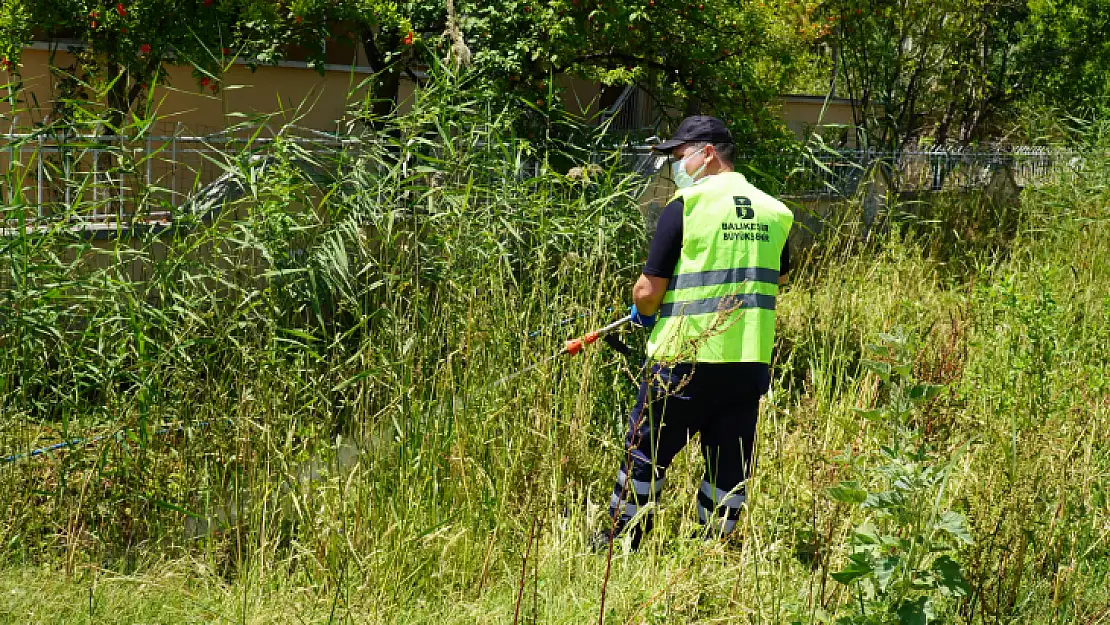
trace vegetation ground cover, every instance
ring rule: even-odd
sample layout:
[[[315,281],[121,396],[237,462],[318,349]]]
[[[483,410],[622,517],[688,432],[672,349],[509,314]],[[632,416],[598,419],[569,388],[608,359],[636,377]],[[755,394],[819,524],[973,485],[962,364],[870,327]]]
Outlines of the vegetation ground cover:
[[[1110,512],[1106,499],[1110,301],[1109,165],[1096,127],[1078,136],[1088,154],[1079,173],[1024,190],[1018,205],[997,206],[974,194],[938,195],[864,228],[857,202],[838,207],[798,258],[791,285],[780,299],[775,383],[761,410],[758,466],[739,540],[724,544],[691,539],[699,459],[693,451],[672,467],[653,536],[639,553],[592,554],[587,536],[602,525],[639,362],[602,349],[548,363],[501,386],[492,382],[557,350],[564,338],[609,321],[639,270],[646,239],[636,200],[641,180],[623,173],[615,158],[572,178],[551,165],[529,175],[518,164],[541,155],[509,134],[512,126],[457,90],[430,88],[412,111],[334,163],[335,182],[315,182],[293,164],[318,157],[278,140],[273,169],[253,180],[245,197],[206,221],[180,214],[176,235],[137,235],[98,249],[65,228],[19,233],[0,241],[6,315],[0,322],[0,443],[13,453],[74,436],[107,435],[97,442],[0,466],[0,620],[49,622],[509,622],[1096,623],[1109,618]],[[251,171],[247,148],[227,154],[226,168]],[[591,151],[565,147],[560,159],[585,163]]]

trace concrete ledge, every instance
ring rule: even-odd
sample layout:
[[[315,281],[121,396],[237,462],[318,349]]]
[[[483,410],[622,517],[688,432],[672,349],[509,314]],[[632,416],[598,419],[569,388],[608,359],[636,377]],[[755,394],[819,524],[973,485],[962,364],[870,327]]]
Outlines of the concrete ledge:
[[[156,220],[131,223],[107,222],[64,223],[60,222],[35,224],[22,227],[12,227],[0,229],[0,237],[9,238],[20,236],[43,236],[57,232],[66,232],[93,240],[103,240],[142,235],[151,233],[160,234],[174,230],[174,224],[168,220]]]

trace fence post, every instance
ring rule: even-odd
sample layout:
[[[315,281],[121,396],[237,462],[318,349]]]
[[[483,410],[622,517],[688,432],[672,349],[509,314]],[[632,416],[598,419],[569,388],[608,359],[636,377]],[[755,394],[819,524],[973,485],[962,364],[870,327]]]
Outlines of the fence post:
[[[40,132],[38,136],[38,149],[36,154],[37,162],[37,214],[40,219],[44,217],[43,204],[44,167],[42,156],[43,147],[44,145],[43,136]]]
[[[12,117],[13,118],[10,124],[8,136],[9,140],[8,144],[9,148],[9,168],[14,169],[16,161],[14,142],[15,132],[14,133],[15,127],[18,121],[18,115]],[[11,200],[14,201],[15,195],[15,189],[9,187],[8,193]],[[0,199],[3,199],[1,195]]]
[[[123,133],[117,136],[120,145],[118,176],[119,211],[117,218],[117,226],[123,222],[125,213],[124,198],[124,155],[125,149]]]
[[[93,201],[93,209],[91,217],[98,218],[100,214],[99,194],[100,180],[99,175],[100,153],[100,149],[92,149],[92,160],[91,173]],[[102,138],[98,135],[92,137],[93,144],[97,146]]]
[[[71,157],[68,144],[65,144],[62,151],[63,157],[64,184],[65,190],[65,208],[67,215],[71,209],[72,201],[72,184],[71,180],[72,170]],[[63,131],[63,141],[67,135]]]
[[[171,204],[175,203],[177,199],[177,144],[181,129],[181,122],[176,123],[171,141]]]
[[[146,143],[144,157],[146,161],[145,188],[148,189],[151,185],[152,169],[152,137],[148,134],[146,138]]]
[[[14,169],[15,160],[13,143],[14,135],[14,128],[9,128],[8,139],[9,161],[7,167],[9,170]],[[14,195],[14,190],[8,188],[8,197],[5,198],[4,193],[4,189],[0,187],[0,202],[4,202],[13,201]]]

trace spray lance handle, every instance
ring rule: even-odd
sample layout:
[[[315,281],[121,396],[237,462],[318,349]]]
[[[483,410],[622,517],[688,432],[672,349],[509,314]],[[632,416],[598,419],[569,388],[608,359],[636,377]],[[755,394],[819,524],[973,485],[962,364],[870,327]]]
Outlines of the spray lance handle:
[[[578,354],[583,348],[586,345],[594,343],[600,336],[596,330],[588,333],[582,337],[566,341],[562,352],[573,356]]]
[[[607,334],[618,328],[631,320],[631,315],[622,318],[602,328],[590,332],[579,338],[568,340],[565,344],[561,353],[572,355],[578,354],[585,346],[593,343]]]

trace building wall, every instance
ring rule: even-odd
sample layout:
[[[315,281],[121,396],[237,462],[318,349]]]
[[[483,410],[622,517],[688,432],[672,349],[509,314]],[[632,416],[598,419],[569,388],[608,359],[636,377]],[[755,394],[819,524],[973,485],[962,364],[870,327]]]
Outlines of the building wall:
[[[300,67],[261,67],[253,72],[244,64],[232,64],[220,81],[220,89],[214,93],[200,86],[187,66],[170,66],[168,84],[154,89],[155,113],[163,126],[171,127],[179,125],[194,133],[213,132],[243,121],[242,115],[274,114],[277,121],[325,131],[335,131],[346,110],[348,97],[362,98],[367,90],[358,86],[369,77],[369,73],[334,69],[325,71],[322,76],[314,70]],[[14,114],[9,108],[0,105],[0,117],[24,129],[41,120],[49,113],[58,97],[56,86],[57,78],[51,76],[49,69],[50,54],[47,50],[29,49],[24,52],[21,70],[24,86],[21,102]],[[70,53],[58,51],[54,60],[55,66],[64,68],[74,64]],[[411,98],[411,82],[401,94]]]
[[[193,133],[213,132],[243,120],[242,115],[274,114],[276,120],[318,130],[335,131],[350,102],[366,97],[367,88],[360,85],[373,77],[365,66],[352,69],[332,66],[321,75],[303,64],[289,63],[275,67],[263,66],[252,72],[245,64],[234,63],[221,78],[219,90],[215,93],[200,86],[188,66],[170,66],[168,84],[155,88],[156,115],[167,133],[177,125]],[[45,120],[59,96],[56,87],[57,77],[51,77],[49,68],[50,52],[45,49],[25,49],[20,70],[25,85],[15,112],[4,104],[0,104],[0,120],[6,121],[0,131],[25,129]],[[590,117],[597,113],[600,86],[596,83],[563,75],[559,80],[565,107]],[[411,79],[403,78],[400,87],[400,109],[402,113],[410,110],[416,86]],[[59,50],[54,56],[54,66],[65,68],[73,65],[73,56]]]
[[[787,127],[802,140],[813,130],[819,127],[842,126],[843,129],[826,129],[824,134],[840,133],[844,134],[847,147],[854,147],[856,143],[855,133],[849,130],[854,127],[852,104],[850,100],[839,98],[830,99],[826,105],[824,97],[787,95],[781,98],[780,116],[786,123]]]

